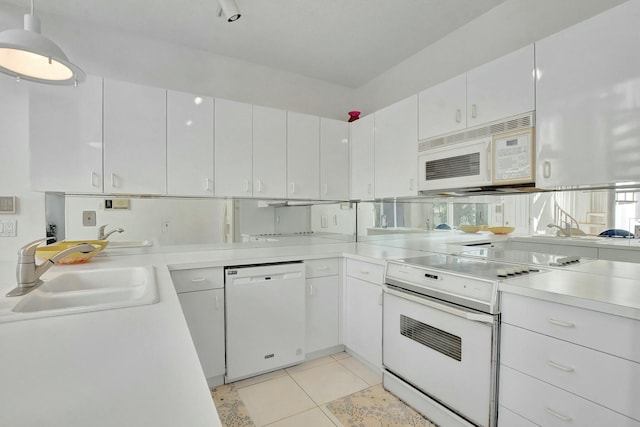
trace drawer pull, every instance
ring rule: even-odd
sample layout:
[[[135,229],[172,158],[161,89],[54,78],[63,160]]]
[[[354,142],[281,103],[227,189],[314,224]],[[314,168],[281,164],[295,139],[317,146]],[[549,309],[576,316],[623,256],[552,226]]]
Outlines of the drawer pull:
[[[317,265],[316,270],[329,270],[329,267],[327,266],[318,266]]]
[[[309,286],[309,296],[313,296],[313,286],[311,283]]]
[[[567,422],[571,422],[572,420],[572,418],[568,416],[561,414],[547,407],[545,409],[547,413],[563,421]]]
[[[408,274],[410,273],[410,270],[398,270],[399,273]]]
[[[570,322],[566,322],[558,320],[551,318],[548,319],[549,323],[559,326],[570,328],[574,328],[576,326],[575,323]]]
[[[361,270],[360,273],[364,275],[368,275],[369,273],[369,271],[365,270]]]
[[[195,283],[199,282],[203,282],[207,279],[204,277],[200,277],[202,278],[197,278],[191,279],[191,282]]]
[[[216,294],[215,299],[215,306],[216,310],[219,310],[220,308],[220,303],[219,298]]]
[[[562,365],[548,359],[547,364],[550,366],[557,369],[561,370],[565,372],[573,372],[576,370],[572,367],[569,367]]]

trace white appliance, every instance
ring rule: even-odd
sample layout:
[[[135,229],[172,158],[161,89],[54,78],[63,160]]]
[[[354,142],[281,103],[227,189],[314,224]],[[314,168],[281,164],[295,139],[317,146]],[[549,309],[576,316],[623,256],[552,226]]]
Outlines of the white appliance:
[[[303,262],[293,262],[225,268],[226,344],[226,359],[227,365],[226,382],[234,381],[302,362],[305,357],[305,268]]]
[[[418,180],[418,191],[427,192],[443,190],[466,189],[472,187],[516,186],[533,184],[535,179],[535,146],[533,130],[533,113],[480,128],[453,135],[431,139],[420,143],[418,157],[419,176]]]
[[[498,263],[449,255],[434,255],[403,260],[391,260],[387,264],[383,305],[383,383],[385,388],[407,402],[436,424],[446,426],[472,426],[493,427],[497,426],[497,383],[499,324],[498,284],[502,274],[510,277],[541,272],[537,268]]]

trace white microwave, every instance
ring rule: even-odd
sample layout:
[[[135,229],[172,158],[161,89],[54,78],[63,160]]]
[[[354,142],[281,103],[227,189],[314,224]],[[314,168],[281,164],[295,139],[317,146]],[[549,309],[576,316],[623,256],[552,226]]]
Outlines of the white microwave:
[[[420,191],[447,190],[480,187],[514,185],[528,184],[535,182],[535,150],[533,128],[528,128],[515,131],[481,137],[467,141],[428,149],[419,153],[418,159],[419,177],[418,183]]]

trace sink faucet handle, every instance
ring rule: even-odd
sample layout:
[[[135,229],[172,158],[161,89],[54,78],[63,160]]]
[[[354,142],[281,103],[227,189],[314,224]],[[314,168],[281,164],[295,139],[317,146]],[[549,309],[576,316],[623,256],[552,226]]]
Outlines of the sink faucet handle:
[[[19,249],[18,253],[20,262],[24,259],[28,261],[33,261],[35,256],[36,248],[47,241],[47,237],[42,239],[39,239],[29,243]]]

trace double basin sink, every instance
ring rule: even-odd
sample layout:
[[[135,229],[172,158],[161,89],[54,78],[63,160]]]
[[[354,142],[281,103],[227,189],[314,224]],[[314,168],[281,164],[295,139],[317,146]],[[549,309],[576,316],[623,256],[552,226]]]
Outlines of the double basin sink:
[[[49,277],[40,286],[19,299],[17,303],[11,298],[7,298],[0,303],[0,322],[4,322],[104,310],[151,304],[158,302],[159,298],[154,266],[115,268],[95,270],[64,272],[46,275]]]

